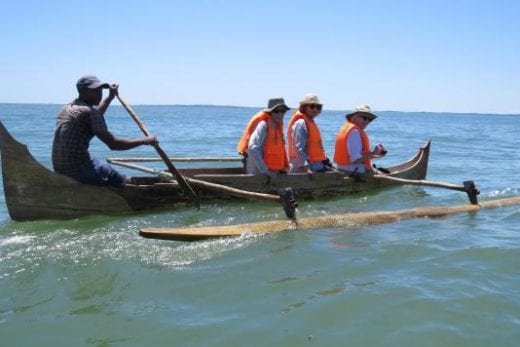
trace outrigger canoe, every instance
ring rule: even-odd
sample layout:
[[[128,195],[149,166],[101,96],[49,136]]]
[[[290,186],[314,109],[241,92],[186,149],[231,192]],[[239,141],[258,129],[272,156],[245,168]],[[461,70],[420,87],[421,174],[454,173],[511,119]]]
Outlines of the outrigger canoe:
[[[46,219],[70,219],[88,215],[115,215],[147,210],[169,209],[178,204],[183,204],[188,201],[176,181],[156,175],[148,176],[134,177],[134,183],[121,188],[97,186],[82,184],[66,176],[55,173],[36,161],[25,146],[14,139],[0,121],[0,143],[5,200],[12,219],[18,221]],[[196,180],[218,184],[253,192],[271,194],[276,193],[278,188],[291,187],[297,199],[311,198],[356,193],[384,186],[399,184],[395,181],[377,180],[370,177],[351,177],[347,174],[338,172],[317,173],[312,180],[305,174],[293,174],[281,175],[276,186],[266,181],[265,177],[247,174],[238,160],[236,167],[220,168],[211,167],[178,169],[182,175]],[[430,147],[430,140],[411,159],[403,163],[385,168],[389,171],[386,176],[410,180],[422,180],[426,177]],[[198,186],[194,187],[202,202],[217,199],[229,199],[230,195]],[[113,164],[129,166],[123,160],[112,160]]]

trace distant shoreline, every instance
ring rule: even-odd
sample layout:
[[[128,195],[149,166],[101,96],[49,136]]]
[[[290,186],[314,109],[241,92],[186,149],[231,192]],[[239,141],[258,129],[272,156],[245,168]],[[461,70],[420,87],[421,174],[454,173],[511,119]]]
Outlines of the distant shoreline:
[[[375,110],[376,113],[405,113],[428,114],[445,114],[468,115],[489,115],[512,116],[520,116],[520,113],[500,113],[478,112],[463,112],[441,111],[409,111],[387,110]],[[230,108],[240,108],[259,109],[265,106],[248,106],[226,105],[204,104],[135,104],[132,106],[161,107],[207,107]],[[64,104],[56,103],[30,103],[8,102],[0,102],[0,105],[25,105],[36,106],[40,105],[45,106],[61,106]],[[325,112],[347,112],[351,110],[345,109],[337,110],[329,109],[325,109]],[[111,106],[122,107],[120,104],[116,104]]]

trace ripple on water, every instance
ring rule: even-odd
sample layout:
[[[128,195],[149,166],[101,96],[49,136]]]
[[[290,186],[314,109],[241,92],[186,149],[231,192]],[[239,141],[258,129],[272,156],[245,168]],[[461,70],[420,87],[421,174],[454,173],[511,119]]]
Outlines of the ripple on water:
[[[245,233],[239,237],[215,239],[191,243],[186,243],[146,239],[138,237],[135,226],[113,224],[93,229],[86,233],[79,230],[59,229],[50,233],[35,235],[17,235],[5,238],[1,240],[3,266],[10,266],[5,262],[8,261],[11,267],[32,269],[42,262],[53,261],[58,261],[65,264],[70,263],[81,265],[95,264],[106,259],[119,260],[130,260],[153,266],[180,268],[202,262],[227,254],[236,249],[246,246],[260,236]],[[11,273],[15,274],[17,270],[13,270]]]
[[[14,245],[22,245],[30,243],[30,242],[34,237],[35,236],[23,235],[13,235],[15,236],[10,236],[4,239],[0,239],[0,247],[4,247]]]

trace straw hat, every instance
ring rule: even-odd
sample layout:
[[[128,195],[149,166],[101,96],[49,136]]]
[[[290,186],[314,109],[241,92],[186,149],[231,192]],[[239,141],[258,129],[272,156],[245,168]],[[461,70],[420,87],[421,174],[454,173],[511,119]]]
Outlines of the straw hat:
[[[306,94],[302,100],[300,101],[300,105],[311,104],[315,104],[322,105],[317,95],[313,94]]]
[[[370,122],[376,119],[377,117],[373,112],[372,114],[371,108],[367,105],[360,105],[362,106],[357,106],[353,112],[349,114],[346,115],[346,119],[350,121],[354,115],[364,115],[368,117]]]
[[[272,112],[274,109],[279,108],[283,108],[285,112],[286,111],[290,109],[285,103],[284,99],[282,98],[272,98],[268,100],[268,104],[267,108],[266,108],[261,111],[266,112]]]

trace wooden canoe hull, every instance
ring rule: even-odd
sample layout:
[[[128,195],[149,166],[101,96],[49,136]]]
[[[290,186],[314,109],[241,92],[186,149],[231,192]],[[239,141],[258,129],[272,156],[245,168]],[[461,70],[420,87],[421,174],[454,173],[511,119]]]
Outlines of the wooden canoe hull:
[[[29,152],[26,146],[18,142],[11,136],[0,121],[0,141],[4,190],[6,202],[10,216],[13,220],[22,221],[44,219],[70,219],[88,215],[102,214],[106,215],[119,214],[162,207],[185,201],[177,184],[173,183],[165,183],[137,186],[130,186],[126,188],[112,188],[81,184],[66,176],[54,173],[37,162]]]
[[[137,211],[161,209],[169,209],[178,204],[183,204],[188,201],[175,181],[166,181],[157,177],[136,177],[137,185],[129,185],[124,188],[103,187],[81,184],[70,178],[53,172],[36,161],[25,146],[14,139],[0,121],[0,143],[4,192],[9,214],[13,220],[22,221],[44,219],[68,219],[97,214],[107,215],[131,213]],[[244,174],[241,167],[227,169],[223,168],[204,168],[178,170],[185,176],[249,191],[264,193],[276,194],[277,189],[283,187],[291,187],[295,194],[296,199],[354,193],[388,184],[367,178],[359,181],[338,172],[318,173],[312,180],[305,174],[297,174],[281,175],[277,186],[267,183],[264,177]],[[391,172],[390,176],[420,180],[426,177],[430,145],[429,140],[413,158],[402,164],[388,168]],[[203,201],[215,199],[230,198],[230,196],[212,191],[195,188]]]

